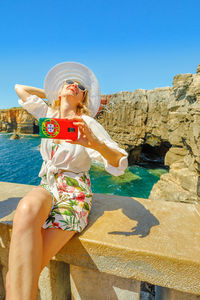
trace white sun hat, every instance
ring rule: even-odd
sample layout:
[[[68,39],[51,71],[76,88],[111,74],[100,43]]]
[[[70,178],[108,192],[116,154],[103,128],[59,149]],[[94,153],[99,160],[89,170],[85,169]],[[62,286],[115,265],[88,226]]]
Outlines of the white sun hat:
[[[50,69],[45,78],[44,83],[44,90],[48,101],[52,104],[54,100],[58,99],[58,93],[62,86],[64,81],[71,79],[77,81],[85,87],[88,91],[88,100],[87,106],[91,112],[93,117],[97,114],[100,104],[101,99],[99,83],[96,77],[92,71],[82,64],[74,62],[64,62],[54,66],[54,67]]]

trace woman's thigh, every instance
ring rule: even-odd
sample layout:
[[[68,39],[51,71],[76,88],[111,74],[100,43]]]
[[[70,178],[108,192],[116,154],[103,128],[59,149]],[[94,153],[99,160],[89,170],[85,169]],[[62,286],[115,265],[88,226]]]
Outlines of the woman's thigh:
[[[38,187],[35,187],[22,198],[18,204],[14,217],[13,222],[13,226],[14,226],[21,221],[21,223],[28,224],[32,225],[35,224],[42,226],[49,214],[52,208],[52,197],[49,192],[42,187],[40,186],[36,186]]]
[[[62,247],[75,235],[76,231],[71,231],[54,228],[50,228],[46,229],[42,228],[41,227],[43,239],[43,256],[41,270],[46,266],[53,256],[57,254]]]

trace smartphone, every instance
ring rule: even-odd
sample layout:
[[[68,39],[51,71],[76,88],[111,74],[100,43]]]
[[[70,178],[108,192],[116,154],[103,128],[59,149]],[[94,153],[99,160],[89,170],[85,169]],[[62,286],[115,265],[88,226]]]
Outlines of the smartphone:
[[[54,118],[40,118],[39,121],[39,134],[41,138],[60,139],[64,139],[77,140],[78,136],[78,125],[74,125],[73,123],[74,121],[73,120]]]

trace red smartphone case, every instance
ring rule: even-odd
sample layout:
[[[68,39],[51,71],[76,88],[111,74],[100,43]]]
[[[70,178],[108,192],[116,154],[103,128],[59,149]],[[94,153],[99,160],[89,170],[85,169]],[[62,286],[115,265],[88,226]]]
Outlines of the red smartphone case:
[[[39,121],[39,133],[41,138],[63,139],[77,140],[78,136],[78,125],[74,125],[73,123],[74,121],[73,120],[54,118],[40,118]]]

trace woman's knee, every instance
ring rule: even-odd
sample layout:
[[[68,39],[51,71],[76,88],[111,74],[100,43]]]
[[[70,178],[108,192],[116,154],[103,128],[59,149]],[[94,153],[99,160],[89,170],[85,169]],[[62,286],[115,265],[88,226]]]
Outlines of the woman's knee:
[[[33,225],[37,220],[38,224],[45,221],[51,209],[52,205],[51,195],[46,191],[42,188],[38,187],[34,187],[26,196],[21,199],[17,207],[13,221],[13,226],[17,225],[20,230],[22,224],[22,228],[23,230],[25,226]]]

